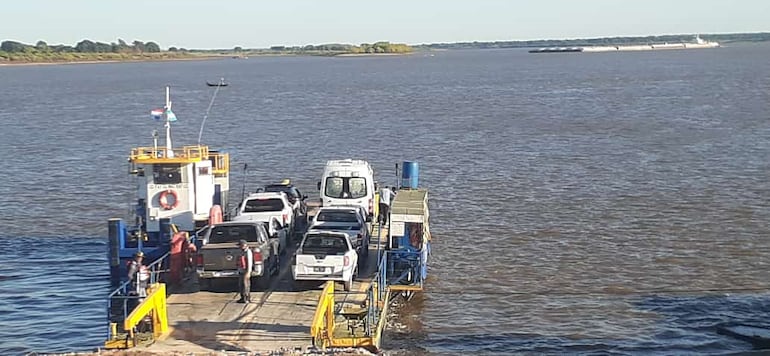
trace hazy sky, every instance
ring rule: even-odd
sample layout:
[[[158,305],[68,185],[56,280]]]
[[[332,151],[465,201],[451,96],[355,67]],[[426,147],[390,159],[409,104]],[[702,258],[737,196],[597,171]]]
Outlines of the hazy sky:
[[[41,39],[51,44],[74,44],[85,38],[102,42],[116,42],[117,38],[157,42],[164,48],[171,46],[191,48],[262,48],[274,45],[298,45],[332,43],[360,44],[382,40],[412,44],[446,42],[576,38],[633,35],[756,32],[770,31],[770,0],[459,0],[208,0],[9,0],[2,3],[2,18],[0,22],[0,41],[9,39],[31,44]]]

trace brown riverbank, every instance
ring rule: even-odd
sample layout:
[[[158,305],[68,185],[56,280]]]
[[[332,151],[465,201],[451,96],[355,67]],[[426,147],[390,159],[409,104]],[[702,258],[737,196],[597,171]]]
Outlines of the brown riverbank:
[[[4,61],[0,62],[0,67],[5,66],[34,66],[57,65],[91,64],[108,63],[120,63],[143,62],[155,62],[178,61],[190,61],[211,60],[232,58],[231,56],[213,55],[195,55],[197,56],[181,57],[134,58],[120,59],[109,58],[105,59],[63,60],[39,61]]]

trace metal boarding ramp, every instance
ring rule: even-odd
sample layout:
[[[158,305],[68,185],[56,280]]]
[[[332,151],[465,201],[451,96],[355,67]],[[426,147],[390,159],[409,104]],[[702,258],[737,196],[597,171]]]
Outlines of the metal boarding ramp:
[[[168,322],[166,301],[167,295],[167,282],[173,286],[179,283],[184,272],[184,263],[187,259],[185,245],[195,244],[199,230],[191,234],[181,231],[168,219],[164,218],[160,220],[164,231],[151,235],[152,239],[133,238],[133,245],[129,239],[130,230],[122,219],[111,219],[109,223],[111,280],[119,285],[107,296],[107,315],[109,327],[105,344],[105,349],[125,349],[134,347],[140,344],[149,344],[168,331]],[[131,282],[123,280],[127,273],[127,261],[131,260],[136,251],[142,251],[151,262],[147,267],[151,273],[145,297],[141,297],[131,289]],[[186,236],[181,241],[174,237]]]
[[[148,266],[150,273],[150,279],[145,297],[141,297],[131,290],[131,282],[127,281],[123,283],[108,296],[107,309],[107,314],[110,325],[105,343],[105,349],[126,349],[134,347],[140,344],[148,344],[168,331],[168,320],[166,308],[166,284],[160,282],[159,276],[163,271],[162,267],[169,257],[168,252]],[[122,326],[120,331],[117,326]]]
[[[379,349],[390,303],[396,297],[400,295],[408,298],[416,292],[422,291],[427,273],[427,265],[430,248],[429,214],[427,200],[427,189],[401,189],[392,203],[389,227],[378,227],[378,242],[384,242],[383,248],[378,244],[378,258],[377,271],[372,280],[364,291],[356,292],[347,292],[335,290],[333,282],[327,282],[319,300],[311,326],[311,337],[315,347],[330,348],[362,347],[375,352]]]

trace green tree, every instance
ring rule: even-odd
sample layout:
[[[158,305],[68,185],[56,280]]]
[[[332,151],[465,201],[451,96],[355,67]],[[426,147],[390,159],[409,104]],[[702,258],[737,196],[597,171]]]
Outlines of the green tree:
[[[0,50],[10,53],[21,52],[23,52],[25,47],[27,47],[28,46],[24,44],[19,42],[13,41],[3,41],[0,45]]]
[[[117,47],[118,49],[118,53],[124,53],[131,52],[132,50],[131,46],[130,46],[122,39],[118,39],[118,43]]]
[[[160,47],[157,43],[153,42],[148,42],[144,44],[145,51],[149,53],[157,53],[161,51],[160,48]]]
[[[35,48],[40,51],[47,52],[49,49],[47,43],[44,41],[41,40],[36,43]]]
[[[145,50],[145,44],[141,41],[137,40],[134,40],[133,43],[133,48],[134,52],[143,53]]]
[[[169,53],[170,52],[176,52],[178,51],[177,47],[172,47],[174,46],[168,48]]]
[[[234,47],[233,51],[236,52],[240,52],[242,51],[242,47],[238,46]]]
[[[98,42],[97,41],[94,45],[94,52],[101,53],[107,53],[112,52],[112,46],[109,44]]]
[[[75,49],[77,52],[84,53],[95,52],[96,46],[95,48],[95,43],[87,39],[84,39],[76,44]]]

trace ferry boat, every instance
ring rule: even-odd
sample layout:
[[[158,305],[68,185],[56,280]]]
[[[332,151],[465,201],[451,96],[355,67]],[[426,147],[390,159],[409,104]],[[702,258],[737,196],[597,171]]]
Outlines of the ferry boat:
[[[171,145],[171,124],[175,121],[167,87],[165,108],[153,111],[153,115],[165,117],[166,131],[165,145],[159,147],[156,135],[152,146],[130,149],[129,170],[136,183],[135,211],[129,224],[120,218],[108,221],[108,252],[113,292],[108,295],[107,311],[109,326],[104,346],[108,349],[124,349],[138,347],[150,353],[182,352],[189,353],[231,351],[271,352],[279,349],[356,347],[379,351],[391,301],[400,298],[407,299],[424,290],[431,242],[429,224],[428,191],[418,186],[418,162],[404,162],[396,185],[399,189],[392,203],[388,225],[372,224],[369,252],[350,291],[337,290],[331,281],[318,288],[303,289],[291,282],[291,258],[283,258],[278,278],[266,289],[252,292],[251,299],[257,303],[238,304],[236,291],[200,290],[193,262],[203,242],[197,236],[209,227],[228,219],[222,213],[229,189],[229,156],[201,144],[176,148]],[[142,298],[130,292],[126,264],[139,250],[145,254],[151,273],[149,288]],[[377,216],[379,196],[375,194],[373,207]],[[317,206],[308,206],[310,216]]]
[[[150,286],[157,286],[162,273],[165,281],[179,282],[190,267],[190,259],[196,248],[197,231],[208,224],[211,218],[222,220],[222,207],[227,207],[229,187],[229,155],[199,144],[179,147],[172,146],[171,127],[176,120],[170,99],[170,88],[166,86],[166,101],[163,108],[152,110],[150,114],[157,119],[164,118],[166,131],[164,145],[159,145],[157,131],[153,131],[153,145],[131,149],[128,156],[129,171],[135,186],[132,215],[127,221],[120,218],[110,219],[108,223],[108,255],[112,292],[108,297],[108,316],[111,326],[108,339],[112,340],[118,336],[117,324],[128,320],[130,309],[139,299],[130,292],[126,266],[140,251],[151,272]]]

